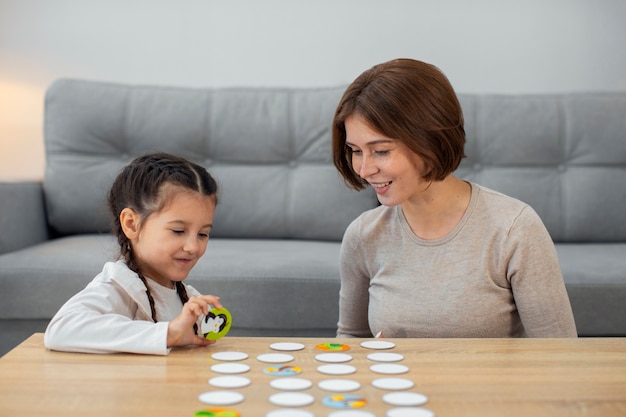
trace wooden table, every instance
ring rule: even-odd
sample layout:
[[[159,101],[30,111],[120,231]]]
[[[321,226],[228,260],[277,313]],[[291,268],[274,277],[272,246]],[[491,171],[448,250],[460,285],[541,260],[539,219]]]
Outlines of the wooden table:
[[[320,380],[332,378],[316,371],[320,363],[313,358],[320,352],[314,347],[320,343],[345,343],[351,346],[352,364],[359,370],[354,374],[342,377],[359,381],[363,386],[356,392],[366,398],[368,404],[362,409],[383,417],[391,407],[380,400],[385,391],[372,387],[371,381],[382,376],[369,371],[372,362],[365,357],[373,351],[361,347],[357,339],[271,338],[246,338],[226,337],[212,347],[176,349],[165,357],[125,354],[104,355],[51,352],[43,347],[43,334],[35,334],[0,360],[0,416],[38,416],[193,416],[199,410],[213,407],[199,403],[198,394],[218,389],[208,385],[208,379],[216,375],[209,367],[218,362],[210,357],[216,351],[241,351],[249,354],[249,358],[240,362],[251,365],[251,370],[244,375],[253,381],[248,387],[235,389],[246,396],[242,403],[228,407],[239,411],[242,416],[264,416],[270,410],[280,408],[268,403],[268,397],[277,392],[268,385],[272,378],[261,371],[269,365],[256,360],[258,354],[272,352],[268,345],[278,341],[301,342],[306,349],[290,353],[296,358],[291,364],[304,369],[300,377],[310,379],[315,385],[306,391],[315,397],[315,404],[300,409],[312,411],[317,416],[326,416],[335,410],[322,404],[321,398],[329,394],[316,386]],[[626,416],[626,338],[586,338],[582,339],[384,339],[396,342],[396,347],[388,352],[402,353],[406,358],[401,362],[411,370],[400,377],[409,378],[416,384],[412,391],[427,395],[430,401],[422,407],[432,410],[438,417],[451,416],[534,416]]]

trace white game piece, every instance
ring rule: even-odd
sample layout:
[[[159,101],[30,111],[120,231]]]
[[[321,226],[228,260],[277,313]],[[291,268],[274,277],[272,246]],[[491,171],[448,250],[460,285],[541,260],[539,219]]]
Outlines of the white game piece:
[[[250,366],[246,364],[238,363],[219,363],[211,366],[210,370],[217,373],[226,374],[236,374],[248,372],[250,370]]]
[[[370,371],[381,374],[400,374],[407,373],[410,369],[406,366],[401,364],[385,363],[379,363],[370,366]]]
[[[289,354],[279,353],[269,353],[267,354],[261,354],[257,356],[257,360],[268,363],[284,363],[289,362],[294,360],[293,356]]]
[[[434,417],[435,413],[430,410],[422,408],[414,407],[416,408],[408,407],[404,407],[400,408],[394,408],[387,411],[386,416],[389,417]]]
[[[329,364],[325,365],[321,365],[317,367],[318,372],[323,374],[334,375],[345,375],[352,374],[356,372],[356,368],[354,366],[342,364]]]
[[[414,381],[404,378],[380,378],[372,381],[372,385],[376,388],[387,390],[405,390],[414,387]]]
[[[359,382],[351,380],[343,379],[330,379],[326,380],[323,380],[318,383],[319,388],[327,391],[336,392],[348,392],[357,390],[362,386]]]
[[[360,344],[364,348],[380,350],[391,349],[395,347],[395,343],[389,341],[379,340],[373,340],[369,341],[365,341]]]
[[[243,401],[244,395],[238,392],[226,391],[211,391],[200,394],[198,398],[200,402],[213,405],[231,405],[239,403]]]
[[[382,400],[386,403],[391,405],[407,407],[423,405],[429,400],[425,395],[413,392],[399,391],[401,392],[393,392],[387,393],[382,396]]]
[[[335,363],[348,362],[352,360],[352,356],[350,354],[340,353],[323,353],[315,355],[315,359],[321,362]]]
[[[306,406],[314,403],[315,398],[311,394],[305,393],[294,393],[286,392],[284,393],[280,393],[274,394],[269,397],[269,402],[275,405],[287,407],[295,407]]]
[[[212,354],[211,357],[216,360],[227,361],[236,361],[243,360],[248,358],[248,354],[243,352],[226,351],[224,352],[217,352]]]
[[[282,378],[274,379],[270,382],[270,386],[275,389],[289,391],[298,391],[307,389],[311,388],[313,384],[310,380],[302,378],[295,378]]]
[[[404,356],[400,354],[395,353],[391,353],[381,352],[379,353],[372,353],[367,355],[367,358],[372,361],[381,362],[395,362],[400,361],[404,359]]]
[[[266,417],[314,417],[314,414],[310,412],[305,410],[291,409],[278,409],[270,411],[266,415]]]
[[[343,410],[339,411],[332,412],[327,416],[330,417],[376,417],[375,415],[371,413],[366,411],[356,410]]]
[[[209,379],[208,383],[213,386],[220,388],[225,388],[229,389],[236,388],[242,388],[246,386],[250,385],[251,382],[249,378],[244,377],[240,376],[217,376]]]
[[[296,351],[304,349],[305,345],[300,343],[288,342],[279,342],[275,343],[271,343],[269,347],[274,350],[281,351]]]

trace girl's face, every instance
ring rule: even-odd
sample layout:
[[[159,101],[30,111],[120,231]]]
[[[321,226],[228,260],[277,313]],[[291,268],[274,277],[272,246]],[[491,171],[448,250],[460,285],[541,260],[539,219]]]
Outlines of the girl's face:
[[[399,140],[393,139],[380,134],[369,127],[367,123],[358,115],[353,115],[346,119],[345,123],[346,137],[346,145],[352,150],[352,166],[356,173],[370,184],[375,191],[381,204],[388,206],[392,206],[408,202],[428,187],[429,183],[422,178],[424,170],[424,163],[422,159]]]
[[[133,232],[127,233],[136,256],[139,267],[143,275],[168,288],[172,288],[175,281],[183,281],[206,250],[215,210],[215,201],[213,197],[202,195],[198,193],[181,190],[170,194],[169,202],[159,211],[152,214],[141,224],[138,218],[140,226]]]

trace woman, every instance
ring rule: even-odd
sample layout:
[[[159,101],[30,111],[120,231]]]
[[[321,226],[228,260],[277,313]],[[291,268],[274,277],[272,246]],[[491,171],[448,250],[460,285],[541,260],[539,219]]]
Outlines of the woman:
[[[454,90],[443,73],[430,64],[410,59],[397,59],[373,67],[362,74],[348,87],[337,108],[333,123],[333,156],[335,165],[347,183],[357,190],[372,186],[382,206],[362,214],[347,229],[342,242],[340,308],[337,336],[342,337],[369,337],[380,332],[387,337],[577,337],[575,323],[553,243],[542,221],[530,206],[510,197],[453,176],[464,155],[465,136],[462,111]]]

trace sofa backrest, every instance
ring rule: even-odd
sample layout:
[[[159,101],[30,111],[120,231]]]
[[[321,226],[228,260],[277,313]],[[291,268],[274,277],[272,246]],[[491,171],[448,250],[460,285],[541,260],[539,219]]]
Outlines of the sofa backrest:
[[[119,170],[138,154],[158,150],[181,155],[207,167],[220,183],[221,191],[212,237],[289,238],[340,240],[346,225],[361,212],[377,205],[371,189],[360,193],[349,190],[337,174],[331,161],[330,124],[344,87],[323,89],[199,89],[127,85],[64,79],[55,82],[46,93],[45,122],[46,167],[44,185],[50,227],[60,235],[109,231],[109,220],[105,205],[105,193]],[[626,93],[578,93],[542,95],[494,95],[460,94],[467,135],[466,155],[456,175],[526,201],[538,212],[556,242],[626,242]]]
[[[46,93],[44,130],[46,157],[44,188],[50,226],[59,235],[110,231],[110,221],[106,206],[106,193],[117,173],[135,156],[150,151],[164,151],[185,157],[206,167],[218,180],[221,190],[212,233],[213,237],[290,238],[340,240],[347,224],[365,210],[377,206],[373,192],[357,192],[349,190],[332,165],[330,142],[330,127],[333,115],[344,88],[312,89],[201,89],[125,85],[78,80],[62,79],[52,84]]]
[[[626,242],[626,92],[620,93],[588,93],[508,96],[498,95],[459,95],[464,113],[467,138],[466,157],[457,173],[458,175],[525,201],[536,210],[546,225],[553,239],[558,242]]]

